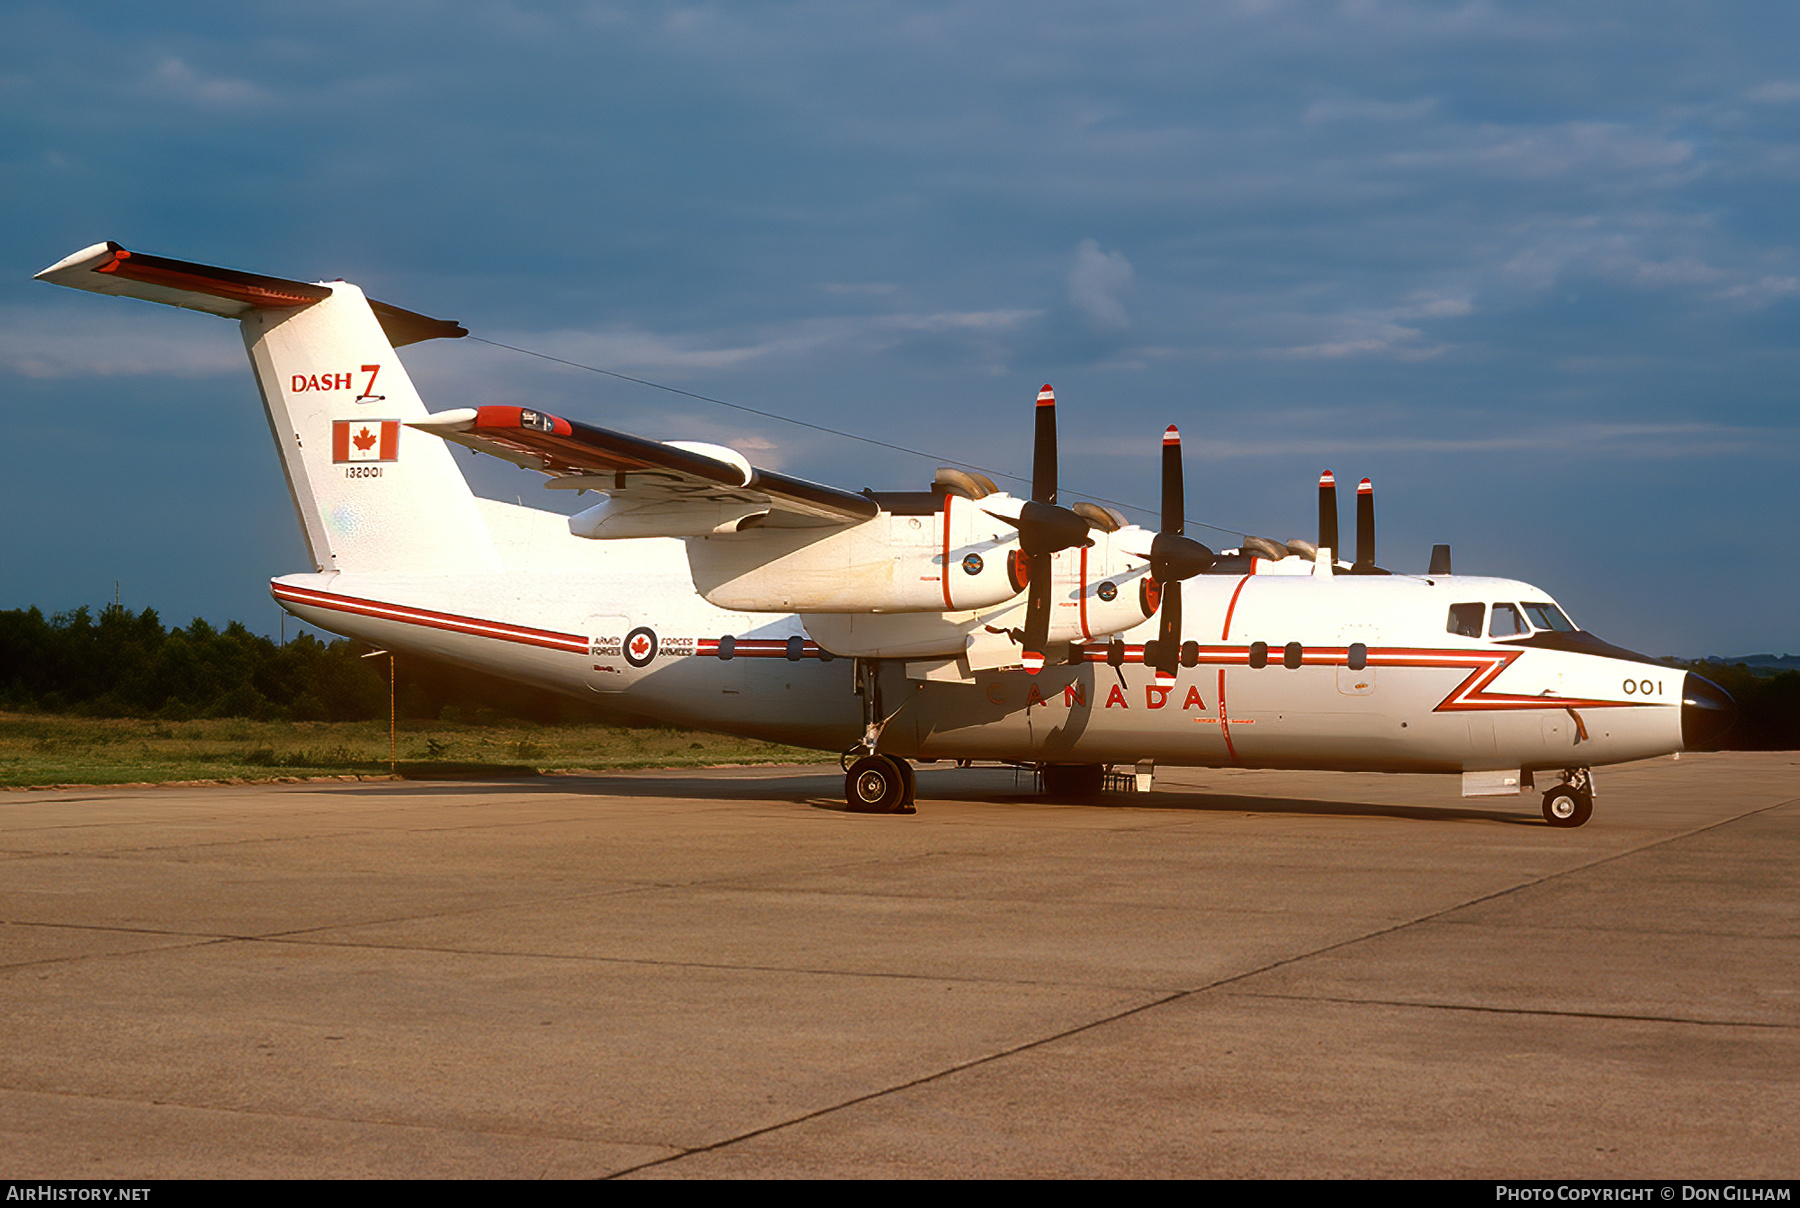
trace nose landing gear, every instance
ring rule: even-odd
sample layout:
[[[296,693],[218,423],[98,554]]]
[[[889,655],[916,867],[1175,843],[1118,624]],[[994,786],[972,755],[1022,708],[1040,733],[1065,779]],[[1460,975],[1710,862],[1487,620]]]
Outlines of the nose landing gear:
[[[1563,770],[1566,783],[1558,784],[1543,795],[1543,816],[1549,825],[1560,828],[1573,828],[1582,826],[1591,818],[1594,798],[1592,774],[1589,768],[1572,768]]]

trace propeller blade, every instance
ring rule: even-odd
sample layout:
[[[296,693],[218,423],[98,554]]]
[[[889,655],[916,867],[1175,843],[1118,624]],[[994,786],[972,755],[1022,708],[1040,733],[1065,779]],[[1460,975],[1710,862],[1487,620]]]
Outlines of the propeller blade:
[[[1333,560],[1341,556],[1341,547],[1339,543],[1339,516],[1334,475],[1329,469],[1321,474],[1319,481],[1318,530],[1317,548],[1331,549]]]
[[[1058,489],[1057,474],[1057,437],[1054,393],[1050,384],[1044,384],[1037,399],[1031,499],[1046,504],[1055,504]]]
[[[1023,662],[1027,671],[1035,675],[1044,663],[1051,615],[1051,562],[1054,555],[1046,554],[1028,555],[1029,573],[1026,620],[1022,637]]]
[[[1184,536],[1184,473],[1179,430],[1173,424],[1164,432],[1162,450],[1161,511],[1160,530],[1152,541],[1150,556],[1152,574],[1162,584],[1169,585],[1205,572],[1217,560],[1212,551],[1203,545]]]
[[[1372,482],[1366,477],[1359,484],[1357,495],[1356,517],[1357,531],[1355,567],[1366,572],[1375,569],[1375,515]]]
[[[1184,534],[1184,478],[1179,430],[1171,424],[1164,432],[1162,450],[1162,467],[1160,532],[1178,536]]]
[[[1149,652],[1146,661],[1154,668],[1158,680],[1173,681],[1176,677],[1182,638],[1182,598],[1180,580],[1166,582],[1162,589],[1158,637],[1155,651]]]

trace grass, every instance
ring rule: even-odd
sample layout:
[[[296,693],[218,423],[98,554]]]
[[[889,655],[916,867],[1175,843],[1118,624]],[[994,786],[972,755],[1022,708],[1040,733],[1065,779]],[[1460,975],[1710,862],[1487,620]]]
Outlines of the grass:
[[[84,718],[57,714],[0,713],[0,786],[282,779],[296,777],[389,774],[389,735],[385,723],[262,722],[240,719],[177,721]],[[424,775],[474,766],[542,771],[832,761],[835,756],[760,741],[671,728],[612,725],[547,726],[514,720],[484,725],[402,721],[396,751],[402,774]]]

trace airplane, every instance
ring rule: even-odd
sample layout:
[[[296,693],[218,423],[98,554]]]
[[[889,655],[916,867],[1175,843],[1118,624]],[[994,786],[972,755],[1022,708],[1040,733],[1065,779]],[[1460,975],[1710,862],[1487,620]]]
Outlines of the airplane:
[[[706,442],[649,440],[510,403],[427,411],[395,350],[421,340],[467,336],[464,327],[369,299],[349,282],[300,282],[148,255],[106,242],[79,251],[35,276],[55,284],[198,310],[238,321],[314,568],[272,580],[273,598],[301,620],[357,640],[498,675],[672,723],[842,753],[847,808],[870,813],[915,811],[914,761],[991,761],[1033,767],[1054,796],[1090,798],[1122,767],[1145,788],[1158,765],[1458,774],[1464,796],[1520,795],[1546,775],[1541,814],[1551,827],[1581,827],[1594,811],[1593,768],[1707,745],[1733,722],[1735,703],[1714,683],[1610,644],[1577,627],[1548,593],[1523,581],[1452,574],[1448,546],[1437,546],[1425,574],[1392,573],[1375,565],[1373,485],[1358,485],[1355,559],[1340,558],[1335,478],[1321,476],[1318,542],[1249,539],[1218,554],[1185,535],[1180,433],[1163,433],[1160,526],[1149,531],[1099,503],[1059,504],[1055,395],[1047,385],[1037,398],[1031,492],[1021,499],[970,470],[941,468],[926,491],[854,492],[754,467],[739,451]],[[547,489],[592,492],[598,502],[572,515],[475,497],[452,457],[459,446],[541,472]]]

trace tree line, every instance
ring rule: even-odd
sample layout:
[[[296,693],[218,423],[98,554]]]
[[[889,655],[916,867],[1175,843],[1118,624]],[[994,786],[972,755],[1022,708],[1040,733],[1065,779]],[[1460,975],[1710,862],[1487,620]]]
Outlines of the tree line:
[[[1668,665],[1692,671],[1725,689],[1737,703],[1739,712],[1735,726],[1722,737],[1720,748],[1738,750],[1800,750],[1800,671],[1785,670],[1771,675],[1743,663],[1727,664],[1711,661],[1683,661],[1664,659]]]
[[[219,629],[198,617],[183,628],[166,628],[153,607],[135,613],[114,603],[95,614],[85,607],[46,618],[38,608],[0,611],[0,710],[76,714],[97,717],[155,717],[173,720],[220,717],[302,721],[357,721],[386,718],[389,709],[388,658],[364,658],[373,648],[347,639],[324,640],[307,633],[281,644],[234,621]],[[397,659],[396,709],[403,718],[485,723],[509,716],[549,723],[620,719],[598,707],[490,677],[403,655]]]
[[[281,644],[234,621],[219,629],[197,617],[184,628],[166,628],[152,607],[135,613],[114,603],[94,614],[86,607],[46,618],[39,609],[0,611],[0,710],[72,713],[101,717],[244,717],[262,720],[355,721],[385,717],[388,710],[387,658],[363,658],[372,648],[346,639],[322,640],[308,633]],[[623,720],[599,706],[409,656],[398,658],[397,707],[401,717],[462,722],[494,721],[504,716],[548,723]],[[1726,749],[1800,749],[1800,670],[1760,675],[1744,664],[1670,661],[1669,666],[1693,670],[1725,688],[1739,704],[1739,721],[1722,741]]]

